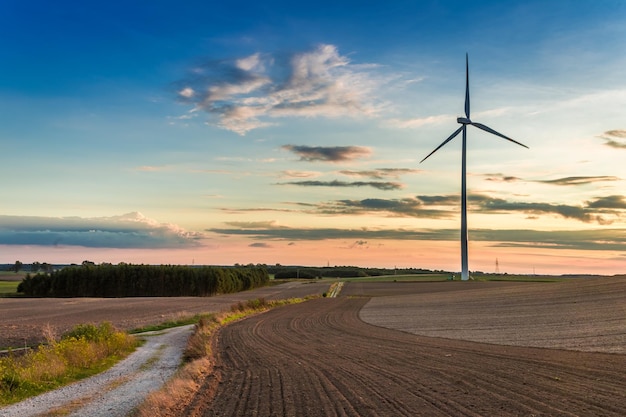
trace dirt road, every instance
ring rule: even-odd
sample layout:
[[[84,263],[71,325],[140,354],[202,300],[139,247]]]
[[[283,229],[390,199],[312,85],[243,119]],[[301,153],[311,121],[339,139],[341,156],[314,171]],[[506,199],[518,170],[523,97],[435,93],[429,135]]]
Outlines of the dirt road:
[[[626,411],[626,355],[496,345],[457,340],[426,337],[367,324],[359,318],[359,312],[370,298],[317,299],[303,304],[282,308],[227,326],[220,332],[217,344],[217,373],[206,380],[204,386],[186,411],[188,416],[508,416],[624,416]]]

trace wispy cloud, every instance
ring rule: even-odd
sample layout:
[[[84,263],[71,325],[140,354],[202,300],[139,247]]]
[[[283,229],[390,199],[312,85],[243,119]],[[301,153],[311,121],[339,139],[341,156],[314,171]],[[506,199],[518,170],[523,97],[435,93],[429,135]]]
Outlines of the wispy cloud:
[[[250,244],[247,246],[254,248],[263,248],[267,249],[268,248],[272,248],[272,246],[270,244],[261,242],[255,242]]]
[[[446,115],[427,116],[427,117],[407,119],[392,119],[387,122],[388,126],[403,129],[410,129],[422,127],[427,125],[438,124],[446,122],[455,121],[456,116],[446,114]]]
[[[152,172],[165,171],[170,169],[170,167],[166,166],[155,166],[143,165],[145,166],[140,166],[135,168],[134,170],[144,172]]]
[[[365,157],[369,157],[372,153],[371,149],[367,147],[355,146],[339,146],[329,147],[315,146],[293,145],[285,145],[281,148],[300,156],[300,160],[311,162],[315,161],[332,162],[342,162]]]
[[[323,44],[310,51],[298,53],[285,57],[258,53],[237,59],[206,62],[195,67],[191,75],[179,83],[178,98],[183,102],[194,105],[193,111],[202,110],[215,117],[218,126],[242,135],[251,130],[273,124],[270,120],[285,117],[338,117],[371,115],[377,113],[377,106],[370,94],[379,82],[371,72],[375,65],[353,65],[348,58],[340,54],[334,45]]]
[[[550,180],[540,180],[535,182],[557,185],[568,186],[584,185],[599,182],[619,181],[621,179],[619,177],[611,176],[577,176],[575,177],[568,177]]]
[[[250,222],[234,221],[226,222],[227,225],[244,229],[264,229],[281,228],[276,221],[262,221]]]
[[[372,187],[384,191],[401,189],[403,186],[401,183],[393,182],[360,181],[348,182],[336,180],[330,181],[314,181],[297,181],[281,183],[278,185],[292,185],[308,187]]]
[[[148,218],[137,212],[117,216],[92,218],[62,217],[0,216],[0,244],[13,245],[30,245],[53,246],[60,245],[109,248],[173,248],[197,246],[203,235],[195,232],[188,232],[173,224],[160,223]]]
[[[312,178],[317,177],[321,175],[321,173],[312,171],[303,171],[285,170],[280,173],[280,177],[283,178]]]
[[[485,180],[489,181],[498,182],[514,182],[521,181],[522,179],[518,177],[512,176],[507,176],[503,174],[499,173],[489,173],[484,175],[485,179]]]
[[[622,149],[626,149],[626,130],[622,129],[618,129],[616,130],[610,130],[603,133],[600,137],[605,140],[605,145],[613,148]]]
[[[339,171],[339,173],[349,176],[361,177],[373,179],[384,179],[388,178],[399,179],[401,175],[409,174],[413,174],[421,172],[421,170],[414,169],[400,168],[379,168],[381,169],[356,171],[346,170]]]

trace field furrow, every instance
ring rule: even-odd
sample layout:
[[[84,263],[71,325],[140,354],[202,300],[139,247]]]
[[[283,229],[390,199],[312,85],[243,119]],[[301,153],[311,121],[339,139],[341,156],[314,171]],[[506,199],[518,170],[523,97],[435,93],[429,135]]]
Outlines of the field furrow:
[[[297,305],[280,308],[227,326],[220,331],[217,348],[221,382],[215,394],[200,392],[195,402],[202,404],[200,415],[265,416],[479,416],[487,415],[510,416],[622,416],[626,402],[626,355],[580,352],[517,346],[500,346],[467,341],[426,337],[366,324],[358,316],[369,298],[320,299]]]

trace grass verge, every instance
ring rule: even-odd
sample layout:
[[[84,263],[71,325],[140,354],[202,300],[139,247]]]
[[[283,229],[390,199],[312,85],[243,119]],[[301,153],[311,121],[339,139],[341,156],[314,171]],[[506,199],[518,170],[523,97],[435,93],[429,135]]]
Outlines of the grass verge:
[[[135,334],[147,332],[152,331],[158,331],[167,329],[175,327],[183,326],[192,324],[196,324],[202,320],[209,318],[212,314],[208,314],[185,315],[181,315],[180,318],[175,319],[164,322],[159,324],[146,326],[129,331],[130,334]]]
[[[203,384],[206,384],[207,377],[212,373],[214,364],[213,351],[214,335],[219,328],[230,323],[275,307],[303,302],[309,298],[295,298],[283,300],[269,301],[261,298],[233,304],[229,312],[204,316],[197,323],[194,333],[189,339],[183,356],[185,363],[173,378],[168,381],[161,389],[150,394],[132,415],[134,417],[156,417],[177,416],[181,414],[186,406]],[[211,388],[204,385],[204,389],[211,392]],[[217,380],[213,377],[212,384],[217,384]]]
[[[58,340],[54,336],[50,330],[46,335],[47,343],[22,355],[10,355],[6,357],[0,358],[0,406],[11,404],[101,372],[107,369],[134,350],[138,343],[136,339],[124,332],[118,331],[109,323],[105,322],[97,326],[92,324],[85,324],[77,326]]]
[[[5,296],[12,296],[17,295],[17,288],[20,282],[18,281],[6,281],[0,280],[0,297]]]

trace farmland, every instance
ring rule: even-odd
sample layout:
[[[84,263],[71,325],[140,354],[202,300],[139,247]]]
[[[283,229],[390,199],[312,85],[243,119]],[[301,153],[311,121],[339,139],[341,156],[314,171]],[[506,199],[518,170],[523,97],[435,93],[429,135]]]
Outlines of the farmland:
[[[320,299],[263,314],[223,328],[217,339],[216,374],[210,376],[188,406],[171,415],[259,415],[354,416],[532,416],[598,416],[622,416],[626,402],[626,279],[622,277],[546,283],[477,282],[421,283],[347,283],[339,299]],[[498,335],[505,329],[511,329],[505,336],[505,345],[498,343]],[[440,327],[445,331],[433,337],[422,335]]]
[[[21,272],[17,273],[5,271],[0,271],[0,297],[14,295],[20,282],[25,276],[26,274]]]
[[[601,278],[565,279],[554,282],[459,281],[419,282],[367,282],[347,280],[337,299],[324,298],[278,309],[225,326],[215,338],[215,371],[201,382],[195,396],[187,403],[181,403],[169,415],[207,415],[400,416],[496,416],[540,415],[623,416],[626,392],[626,277]],[[6,347],[9,334],[36,334],[37,327],[46,322],[62,327],[78,320],[110,320],[125,329],[186,312],[219,311],[238,301],[257,297],[284,298],[328,291],[327,279],[288,283],[241,293],[208,298],[76,299],[0,299],[0,334]]]

